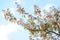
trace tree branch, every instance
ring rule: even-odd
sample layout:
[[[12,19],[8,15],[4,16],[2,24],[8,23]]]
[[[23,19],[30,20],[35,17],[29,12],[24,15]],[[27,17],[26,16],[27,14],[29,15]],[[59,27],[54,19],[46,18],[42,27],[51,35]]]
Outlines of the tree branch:
[[[51,32],[59,36],[60,36],[60,34],[57,33],[53,31],[47,30],[48,32],[47,33]]]
[[[51,31],[47,29],[43,30],[47,33],[50,33],[51,32],[59,36],[60,36],[60,34],[57,33],[53,31]],[[27,28],[28,30],[37,31],[41,31],[41,29],[33,29]],[[46,32],[47,31],[49,32]]]

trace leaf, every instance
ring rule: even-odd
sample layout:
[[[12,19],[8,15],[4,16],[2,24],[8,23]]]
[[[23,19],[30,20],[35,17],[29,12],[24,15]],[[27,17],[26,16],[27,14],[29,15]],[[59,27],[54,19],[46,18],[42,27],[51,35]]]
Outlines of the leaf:
[[[53,29],[52,24],[50,24],[49,27],[49,28],[52,32]]]
[[[56,32],[57,28],[58,27],[53,27]]]
[[[58,25],[58,33],[60,37],[60,27]]]
[[[34,5],[34,10],[35,10],[39,7],[37,5]]]
[[[58,23],[57,22],[53,22],[53,25],[57,25]]]
[[[41,12],[41,10],[37,9],[37,13],[40,14]]]
[[[10,18],[9,21],[12,22],[13,20],[13,18]]]
[[[28,31],[33,35],[34,35],[34,31],[30,30]]]
[[[21,13],[21,8],[17,8],[17,12]]]
[[[42,32],[44,31],[39,31],[40,36],[42,37]]]
[[[34,17],[35,21],[37,18],[38,17]]]
[[[43,35],[44,40],[47,36],[46,34],[43,34]]]
[[[47,18],[51,18],[53,17],[49,14],[45,17]]]
[[[22,15],[24,12],[25,14],[25,11],[23,7],[21,10]]]
[[[15,18],[14,16],[14,20],[18,20]]]
[[[58,17],[58,13],[55,13],[54,16],[57,17]]]
[[[22,23],[18,20],[17,23],[19,25]]]
[[[11,22],[16,22],[17,19],[14,17],[10,17],[9,20]]]

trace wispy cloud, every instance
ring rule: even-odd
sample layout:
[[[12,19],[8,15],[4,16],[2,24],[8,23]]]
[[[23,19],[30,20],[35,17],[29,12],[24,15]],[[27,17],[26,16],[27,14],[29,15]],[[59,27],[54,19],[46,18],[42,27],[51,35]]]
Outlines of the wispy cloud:
[[[22,40],[28,40],[29,38],[29,32],[26,30],[21,26],[14,23],[10,23],[6,25],[1,25],[0,23],[0,40],[9,40],[9,38],[12,40],[15,39],[15,40],[19,38],[18,37],[21,37],[18,39]],[[19,31],[18,34],[16,33],[17,37],[17,38],[14,37],[15,36],[9,33],[13,33],[18,32],[16,31]],[[14,36],[12,37],[8,37],[10,36],[8,35]],[[25,38],[25,36],[26,36],[26,37]],[[19,35],[19,36],[18,36],[18,35]]]
[[[0,40],[8,40],[8,33],[15,31],[20,27],[16,24],[12,23],[12,25],[10,22],[9,24],[4,26],[5,25],[0,25]]]

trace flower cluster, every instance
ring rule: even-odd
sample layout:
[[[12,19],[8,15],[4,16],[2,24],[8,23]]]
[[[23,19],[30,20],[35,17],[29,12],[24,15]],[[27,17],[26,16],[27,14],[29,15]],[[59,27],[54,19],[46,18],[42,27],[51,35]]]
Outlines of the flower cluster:
[[[44,38],[44,39],[48,37],[48,35],[50,35],[51,33],[51,37],[53,32],[55,34],[59,36],[60,36],[60,14],[59,16],[60,12],[60,11],[54,7],[52,8],[51,9],[49,13],[48,11],[44,9],[44,11],[41,11],[39,7],[36,5],[32,6],[34,7],[34,15],[32,15],[26,12],[24,8],[22,8],[16,1],[15,3],[17,7],[15,8],[18,10],[16,10],[19,14],[20,16],[22,13],[22,18],[19,18],[19,19],[15,17],[14,16],[9,9],[5,10],[3,10],[4,15],[5,19],[10,21],[11,22],[18,23],[16,24],[21,25],[28,30],[29,30],[30,33],[34,35],[34,33],[35,35],[37,31],[39,35]],[[44,14],[44,17],[41,15]],[[42,13],[43,12],[45,13]]]

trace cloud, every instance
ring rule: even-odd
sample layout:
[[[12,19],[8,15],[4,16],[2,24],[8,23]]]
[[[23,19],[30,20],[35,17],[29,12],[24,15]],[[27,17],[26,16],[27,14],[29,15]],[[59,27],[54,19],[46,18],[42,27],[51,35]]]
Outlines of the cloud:
[[[0,24],[0,40],[9,40],[9,37],[11,40],[16,39],[17,40],[18,38],[21,40],[22,39],[22,40],[26,40],[29,39],[29,32],[26,30],[22,26],[18,25],[16,23],[10,23],[6,25],[2,25]],[[16,33],[15,37],[14,37],[15,36],[9,33]],[[11,38],[10,36],[12,36]],[[15,38],[17,36],[17,38]],[[18,31],[20,31],[18,32]],[[18,35],[20,35],[18,36]],[[26,35],[24,36],[24,35]],[[10,35],[10,36],[9,35]],[[25,37],[26,36],[26,37]],[[19,38],[20,37],[20,38]]]
[[[9,23],[8,25],[0,25],[0,40],[8,40],[8,33],[15,31],[20,27],[18,25],[13,23]]]

